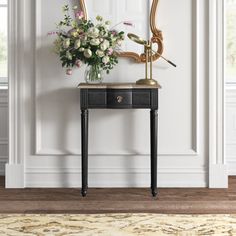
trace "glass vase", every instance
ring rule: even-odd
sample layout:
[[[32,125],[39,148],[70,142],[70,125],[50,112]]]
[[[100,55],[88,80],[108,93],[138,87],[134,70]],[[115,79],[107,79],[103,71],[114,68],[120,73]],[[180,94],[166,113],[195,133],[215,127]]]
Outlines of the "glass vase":
[[[89,84],[94,83],[92,84],[102,83],[103,79],[102,69],[101,69],[99,65],[91,65],[87,66],[87,67],[85,71],[85,79],[86,83],[91,83]]]

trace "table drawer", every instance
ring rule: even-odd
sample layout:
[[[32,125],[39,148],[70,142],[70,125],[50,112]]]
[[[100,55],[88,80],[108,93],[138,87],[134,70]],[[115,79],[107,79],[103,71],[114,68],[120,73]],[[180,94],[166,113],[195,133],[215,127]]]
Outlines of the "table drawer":
[[[88,91],[88,106],[91,107],[106,107],[106,91],[92,90],[90,91]]]
[[[132,92],[130,91],[124,91],[118,90],[120,91],[108,91],[107,94],[107,107],[110,108],[123,108],[132,107]]]
[[[131,108],[140,109],[158,109],[158,89],[98,89],[81,89],[81,96],[80,94],[81,102],[81,109],[107,109],[105,108],[114,109],[133,109]]]
[[[137,91],[133,91],[133,95],[132,102],[134,107],[141,107],[139,106],[144,107],[150,107],[151,105],[151,91],[149,90],[145,91],[141,91],[135,90]]]

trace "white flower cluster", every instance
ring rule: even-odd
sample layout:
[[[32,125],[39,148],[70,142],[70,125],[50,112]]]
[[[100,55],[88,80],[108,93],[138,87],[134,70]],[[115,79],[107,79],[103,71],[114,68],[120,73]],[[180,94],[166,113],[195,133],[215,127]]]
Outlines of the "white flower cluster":
[[[73,66],[80,67],[82,63],[90,65],[97,65],[108,73],[113,67],[114,65],[118,63],[117,55],[114,53],[121,44],[124,39],[124,32],[119,32],[110,28],[110,21],[104,21],[101,16],[96,16],[97,24],[95,24],[89,20],[85,20],[83,12],[79,11],[75,13],[77,20],[73,20],[69,17],[68,13],[69,9],[68,6],[64,6],[64,11],[66,14],[64,20],[60,22],[60,26],[70,27],[70,31],[61,30],[57,33],[58,37],[54,42],[55,46],[55,50],[59,55],[62,62],[62,66],[66,66],[71,74],[71,70]],[[77,10],[77,7],[72,10]]]

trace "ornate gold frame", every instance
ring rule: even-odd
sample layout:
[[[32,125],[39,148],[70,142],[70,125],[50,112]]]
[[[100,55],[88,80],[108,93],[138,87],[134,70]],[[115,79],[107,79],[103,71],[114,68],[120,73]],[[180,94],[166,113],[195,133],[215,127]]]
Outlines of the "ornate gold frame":
[[[156,25],[156,16],[157,8],[159,1],[160,0],[152,0],[152,3],[150,15],[150,27],[153,35],[152,36],[151,40],[155,45],[155,42],[158,46],[158,50],[157,52],[153,54],[152,59],[154,61],[161,57],[159,56],[162,55],[164,48],[163,42],[163,38],[162,31],[159,30]],[[134,52],[130,52],[126,51],[128,52],[123,52],[119,53],[119,56],[124,57],[130,58],[134,60],[139,63],[146,62],[146,56],[144,53],[140,54],[140,55]],[[86,6],[85,1],[87,0],[79,0],[80,5],[81,9],[84,13],[84,18],[86,19],[88,18]]]

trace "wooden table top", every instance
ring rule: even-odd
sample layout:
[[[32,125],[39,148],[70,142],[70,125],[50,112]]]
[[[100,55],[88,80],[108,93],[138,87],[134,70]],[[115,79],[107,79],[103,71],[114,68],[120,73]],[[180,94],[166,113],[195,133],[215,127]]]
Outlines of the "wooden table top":
[[[78,88],[83,89],[145,89],[156,88],[160,89],[162,87],[159,84],[155,85],[141,85],[134,83],[104,83],[96,84],[80,83],[78,86]]]

